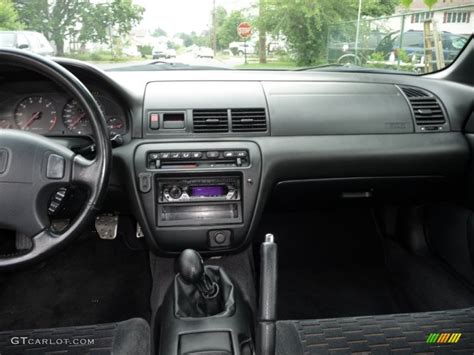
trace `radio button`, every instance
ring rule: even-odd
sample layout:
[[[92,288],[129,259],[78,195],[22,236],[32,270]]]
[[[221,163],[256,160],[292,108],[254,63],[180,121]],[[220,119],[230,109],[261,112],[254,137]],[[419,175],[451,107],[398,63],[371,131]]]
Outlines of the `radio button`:
[[[169,195],[174,199],[179,199],[182,195],[182,189],[178,186],[172,186],[169,191]]]
[[[202,153],[200,152],[193,152],[192,154],[192,158],[198,159],[202,158]]]
[[[206,154],[207,157],[210,158],[218,158],[219,156],[220,155],[218,151],[208,151]]]

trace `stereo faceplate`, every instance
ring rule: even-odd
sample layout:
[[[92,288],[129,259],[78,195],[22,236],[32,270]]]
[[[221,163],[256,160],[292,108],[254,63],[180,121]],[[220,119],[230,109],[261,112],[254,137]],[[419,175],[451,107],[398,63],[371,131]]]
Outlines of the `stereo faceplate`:
[[[240,182],[240,177],[213,177],[209,178],[158,179],[158,203],[177,203],[217,201],[238,201],[241,199]]]

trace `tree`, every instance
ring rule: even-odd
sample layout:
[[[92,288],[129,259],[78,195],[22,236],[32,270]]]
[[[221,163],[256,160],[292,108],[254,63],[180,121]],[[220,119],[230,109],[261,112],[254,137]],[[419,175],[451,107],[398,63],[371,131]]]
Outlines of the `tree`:
[[[327,37],[329,26],[337,22],[354,20],[357,16],[358,2],[351,0],[321,0],[317,1],[309,0],[265,0],[265,9],[264,18],[258,20],[266,22],[266,31],[277,35],[281,33],[287,38],[288,44],[295,56],[298,65],[308,65],[317,64],[326,54]],[[362,15],[371,16],[389,14],[393,12],[400,0],[367,0],[363,2]]]
[[[130,0],[114,0],[110,3],[100,3],[96,4],[90,3],[82,9],[80,20],[82,24],[78,40],[83,43],[90,41],[98,43],[111,43],[113,34],[117,36],[125,35],[129,33],[135,24],[139,23],[143,16],[144,8],[135,4]]]
[[[157,27],[152,34],[153,37],[156,37],[167,36],[167,35],[166,31],[159,27]]]
[[[73,38],[77,35],[82,43],[89,41],[104,43],[110,43],[112,27],[116,34],[121,35],[129,33],[134,25],[141,20],[144,9],[140,6],[133,4],[132,0],[115,0],[105,3],[97,3],[90,0],[15,0],[15,5],[21,19],[27,29],[43,33],[47,38],[55,43],[58,55],[64,55],[64,38]]]
[[[239,41],[240,38],[237,32],[237,28],[240,23],[248,20],[245,16],[241,11],[232,11],[229,15],[224,18],[218,25],[217,32],[217,48],[222,50],[223,49],[227,49],[230,43],[235,41]]]
[[[89,1],[85,0],[65,0],[59,1],[37,0],[15,0],[15,4],[21,21],[25,24],[26,29],[40,32],[44,34],[47,38],[55,43],[58,56],[64,54],[64,42],[65,38],[73,34],[77,23],[79,22],[81,13],[83,8],[89,5]]]
[[[0,0],[0,30],[13,30],[20,29],[22,26],[18,18],[18,14],[11,0]]]

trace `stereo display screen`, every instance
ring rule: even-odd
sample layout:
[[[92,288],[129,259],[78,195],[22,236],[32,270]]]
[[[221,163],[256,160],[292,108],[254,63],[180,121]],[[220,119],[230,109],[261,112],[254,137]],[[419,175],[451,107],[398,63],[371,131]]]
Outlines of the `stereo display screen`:
[[[207,186],[193,186],[189,187],[188,193],[190,197],[215,197],[226,196],[228,191],[227,187],[223,185],[211,185]]]

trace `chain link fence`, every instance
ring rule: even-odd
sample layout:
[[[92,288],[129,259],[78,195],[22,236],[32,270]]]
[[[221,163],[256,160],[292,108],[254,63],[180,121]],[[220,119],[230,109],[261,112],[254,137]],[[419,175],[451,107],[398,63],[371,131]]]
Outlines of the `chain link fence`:
[[[469,4],[422,11],[408,11],[396,15],[376,18],[364,18],[359,22],[355,21],[332,24],[328,29],[327,56],[328,63],[390,69],[409,72],[424,73],[440,69],[450,64],[463,48],[474,29],[474,4]]]

